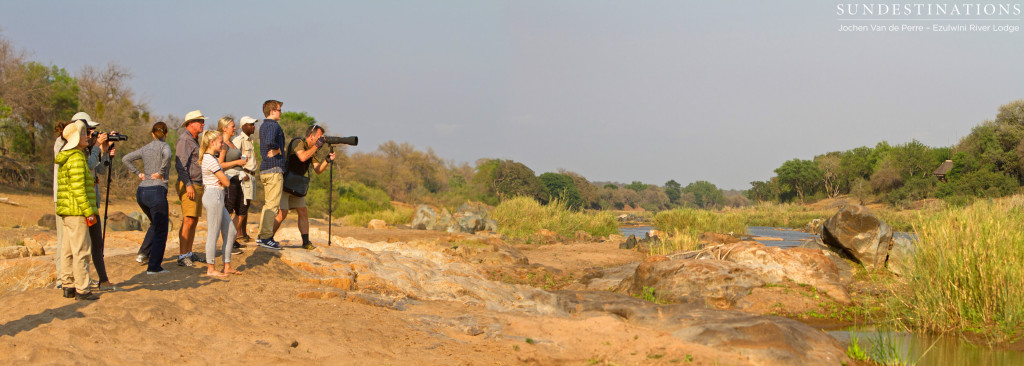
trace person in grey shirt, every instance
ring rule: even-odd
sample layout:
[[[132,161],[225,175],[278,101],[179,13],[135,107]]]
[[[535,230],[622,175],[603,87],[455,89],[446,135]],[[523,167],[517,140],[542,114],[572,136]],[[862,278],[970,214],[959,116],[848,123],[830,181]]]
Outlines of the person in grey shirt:
[[[150,220],[151,224],[140,247],[136,261],[142,264],[148,264],[147,274],[156,274],[168,272],[161,265],[165,252],[168,232],[169,216],[169,210],[167,198],[168,188],[168,179],[171,163],[174,156],[169,145],[165,140],[167,133],[167,125],[163,122],[156,122],[152,128],[151,134],[154,140],[148,144],[124,156],[122,161],[130,172],[139,177],[141,181],[137,190],[137,203]],[[140,171],[133,163],[138,160],[143,160],[144,171]]]
[[[182,124],[179,129],[179,136],[175,146],[175,168],[178,175],[176,185],[178,198],[181,203],[182,223],[178,233],[180,254],[177,261],[179,266],[192,267],[194,261],[205,261],[205,259],[192,251],[196,228],[199,218],[202,214],[202,204],[203,186],[201,178],[199,146],[198,139],[199,134],[204,129],[206,117],[198,110],[187,113]]]

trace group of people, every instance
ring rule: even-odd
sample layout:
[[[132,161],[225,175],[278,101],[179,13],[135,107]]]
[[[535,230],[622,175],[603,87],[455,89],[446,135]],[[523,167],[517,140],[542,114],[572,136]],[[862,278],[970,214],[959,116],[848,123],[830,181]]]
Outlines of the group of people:
[[[267,249],[282,250],[281,244],[273,238],[290,209],[296,211],[303,249],[314,249],[309,237],[308,216],[304,196],[309,168],[320,175],[335,159],[333,151],[320,160],[317,153],[325,143],[323,126],[311,125],[302,137],[297,137],[286,143],[284,132],[279,123],[283,102],[268,99],[263,105],[264,119],[259,129],[259,154],[257,159],[252,136],[256,131],[256,119],[246,116],[239,119],[240,129],[231,116],[219,118],[216,130],[205,130],[206,117],[197,109],[185,115],[173,153],[166,139],[168,128],[165,122],[156,122],[151,129],[152,142],[124,156],[121,161],[140,181],[136,194],[137,204],[151,222],[135,261],[147,265],[147,274],[154,275],[169,272],[162,267],[169,227],[168,181],[172,157],[177,172],[176,191],[181,203],[182,222],[178,233],[180,254],[176,257],[178,266],[193,267],[195,262],[205,262],[208,276],[223,277],[241,273],[231,263],[231,255],[242,253],[243,242],[251,240],[246,231],[249,207],[257,175],[264,189],[265,199],[261,214],[256,244]],[[54,197],[57,221],[58,253],[56,260],[58,279],[64,297],[80,300],[95,300],[92,288],[111,287],[103,259],[103,231],[99,216],[99,175],[109,168],[117,150],[106,134],[97,132],[99,124],[84,112],[79,112],[68,122],[59,123],[55,130],[58,135],[54,147]],[[207,237],[204,256],[192,251],[197,223],[205,207],[207,214]],[[223,270],[215,268],[218,238],[221,242]],[[96,266],[99,281],[90,281],[89,262]],[[141,171],[134,163],[139,160],[143,162]]]

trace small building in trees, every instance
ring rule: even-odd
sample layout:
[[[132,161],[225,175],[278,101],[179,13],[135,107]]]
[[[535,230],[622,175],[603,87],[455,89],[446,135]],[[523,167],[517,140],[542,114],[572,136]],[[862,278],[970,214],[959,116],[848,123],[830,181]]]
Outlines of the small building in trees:
[[[946,175],[950,172],[953,167],[953,160],[946,160],[931,174],[943,182],[946,182]]]

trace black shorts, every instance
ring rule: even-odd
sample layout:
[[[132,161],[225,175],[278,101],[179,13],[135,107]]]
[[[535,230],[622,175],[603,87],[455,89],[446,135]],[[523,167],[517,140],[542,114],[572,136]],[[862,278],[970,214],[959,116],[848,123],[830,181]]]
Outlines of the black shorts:
[[[244,198],[244,194],[240,182],[239,176],[230,177],[230,183],[226,193],[225,203],[225,207],[230,214],[246,215],[249,209],[249,205]]]

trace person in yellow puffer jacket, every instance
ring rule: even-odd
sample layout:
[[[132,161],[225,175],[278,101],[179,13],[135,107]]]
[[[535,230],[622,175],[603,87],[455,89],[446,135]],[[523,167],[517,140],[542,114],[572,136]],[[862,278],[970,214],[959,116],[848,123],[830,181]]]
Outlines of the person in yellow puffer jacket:
[[[54,160],[58,166],[57,186],[57,203],[56,214],[63,218],[63,233],[59,256],[60,270],[57,277],[62,283],[64,297],[69,298],[73,297],[77,300],[94,300],[98,298],[89,290],[89,265],[91,261],[90,242],[88,236],[88,227],[94,225],[99,221],[92,175],[89,170],[84,150],[88,145],[87,126],[81,121],[75,121],[64,128],[62,135],[66,142]]]

